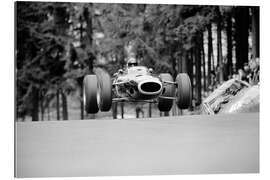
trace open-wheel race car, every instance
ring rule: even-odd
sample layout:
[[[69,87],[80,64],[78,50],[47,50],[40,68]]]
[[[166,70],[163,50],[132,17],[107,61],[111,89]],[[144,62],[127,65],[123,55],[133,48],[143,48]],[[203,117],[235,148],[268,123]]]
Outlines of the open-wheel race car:
[[[189,107],[191,103],[191,83],[189,77],[186,73],[179,73],[174,81],[172,76],[168,73],[154,74],[152,68],[148,68],[144,66],[132,66],[123,70],[121,69],[111,78],[108,73],[102,72],[85,76],[83,83],[83,100],[85,109],[87,113],[96,113],[99,111],[109,111],[113,102],[135,102],[158,103],[158,109],[163,112],[170,111],[173,105],[173,101],[176,100],[177,106],[181,109],[185,109]]]

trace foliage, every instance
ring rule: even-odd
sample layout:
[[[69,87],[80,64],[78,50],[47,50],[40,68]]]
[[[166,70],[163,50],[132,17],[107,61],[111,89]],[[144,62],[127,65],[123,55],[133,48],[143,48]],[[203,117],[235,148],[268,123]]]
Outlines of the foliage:
[[[217,8],[221,14],[222,18],[230,17],[233,13],[234,7],[171,5],[139,4],[71,3],[45,2],[16,2],[16,19],[17,37],[16,56],[17,88],[17,113],[19,117],[29,115],[34,108],[33,97],[33,89],[38,89],[39,96],[47,97],[47,101],[52,101],[58,89],[62,90],[67,94],[76,92],[80,87],[84,75],[92,71],[91,66],[91,62],[95,68],[101,68],[105,69],[112,75],[120,68],[124,68],[127,58],[135,56],[142,65],[146,65],[153,68],[157,73],[164,72],[169,72],[175,75],[180,71],[179,66],[185,57],[185,53],[187,53],[198,46],[198,39],[201,33],[205,31],[207,25],[217,22]],[[222,28],[227,24],[222,23]]]

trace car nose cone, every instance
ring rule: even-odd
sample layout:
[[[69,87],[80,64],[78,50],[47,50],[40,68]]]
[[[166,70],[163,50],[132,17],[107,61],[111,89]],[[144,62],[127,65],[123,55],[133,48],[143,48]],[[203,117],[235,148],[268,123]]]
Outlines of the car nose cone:
[[[162,87],[162,86],[161,82],[155,79],[151,79],[153,80],[146,80],[139,82],[138,87],[139,91],[143,94],[148,95],[155,95],[161,93]]]

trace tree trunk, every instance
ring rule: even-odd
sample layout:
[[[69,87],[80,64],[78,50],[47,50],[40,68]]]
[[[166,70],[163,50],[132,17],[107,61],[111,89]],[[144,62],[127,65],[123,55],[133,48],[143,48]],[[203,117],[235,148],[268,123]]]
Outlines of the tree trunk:
[[[206,74],[205,63],[205,59],[204,44],[204,40],[203,31],[201,34],[201,44],[200,42],[201,46],[201,54],[202,58],[200,59],[202,59],[203,73],[203,91],[206,92]]]
[[[232,22],[231,17],[232,19],[230,12],[227,17],[227,24],[226,28],[227,40],[227,63],[226,68],[227,76],[224,77],[225,80],[227,80],[229,75],[230,79],[231,78],[233,74],[233,70],[232,66],[233,68],[232,57],[232,48],[233,50],[232,41]]]
[[[239,6],[235,8],[235,25],[236,30],[235,34],[236,46],[236,70],[242,69],[244,64],[248,62],[248,44],[249,18],[249,11],[248,7],[243,7]]]
[[[193,49],[192,49],[190,50],[189,50],[187,54],[187,57],[188,61],[187,59],[188,74],[190,78],[191,82],[191,98],[193,101],[194,93],[194,80],[193,65],[194,67],[193,63],[194,65],[193,60]],[[190,110],[192,111],[193,109],[192,104],[189,109]]]
[[[260,54],[259,56],[259,22],[260,24],[259,20],[260,16],[259,18],[259,7],[252,7],[252,53],[254,58],[259,58]]]
[[[179,33],[179,37],[178,37],[179,39],[177,45],[178,43],[178,51],[180,55],[180,57],[178,61],[178,73],[186,73],[188,72],[187,61],[187,52],[183,47],[183,35],[181,31]],[[181,10],[179,12],[180,14],[178,16],[179,20],[178,18],[179,25],[182,25],[183,23],[183,19],[181,15]],[[174,109],[177,111],[177,108]],[[180,65],[181,63],[181,67],[179,67]],[[181,7],[179,7],[180,9],[181,9]]]
[[[212,68],[211,64],[212,50],[213,49],[212,42],[212,27],[211,23],[207,26],[208,36],[208,61],[207,65],[208,63],[208,69],[207,67],[208,71],[207,73],[208,81],[208,87],[212,84],[211,79],[211,74]]]
[[[31,113],[32,121],[39,121],[39,89],[33,86],[32,87],[32,102],[31,100],[32,106]]]
[[[201,103],[201,96],[202,98],[201,93],[202,88],[201,81],[201,51],[200,40],[201,42],[200,34],[197,34],[196,40],[197,38],[196,46],[197,46],[195,50],[195,59],[196,63],[195,61],[196,71],[196,87],[197,101],[196,105],[200,105]]]
[[[57,120],[60,120],[60,91],[57,87],[56,98],[56,106]]]
[[[175,49],[176,45],[177,44],[171,43],[173,44],[169,44],[169,42],[167,42],[169,45],[169,53],[172,66],[172,75],[174,79],[175,79],[177,75],[176,64],[176,60],[174,56],[174,51],[176,48]]]
[[[164,116],[169,116],[169,111],[165,111],[164,114]]]
[[[50,121],[50,104],[48,102],[47,111],[47,120]]]
[[[181,62],[182,66],[181,71],[183,73],[188,73],[188,54],[184,49],[182,53],[183,54],[182,57],[182,64]]]
[[[152,104],[150,102],[149,105],[148,114],[151,119],[152,116]]]
[[[124,102],[121,102],[121,118],[124,119]]]
[[[86,63],[88,66],[90,74],[93,74],[93,64],[95,57],[94,52],[92,48],[93,44],[93,34],[92,15],[93,5],[94,4],[90,3],[90,12],[88,8],[89,7],[84,7],[83,12],[83,16],[86,22],[86,34],[88,39],[89,45],[90,48],[88,50],[87,48],[88,58]]]
[[[83,120],[84,118],[84,111],[83,96],[83,81],[84,77],[82,76],[80,77],[79,77],[76,79],[78,84],[79,84],[80,89],[79,91],[80,95],[79,93],[80,99],[79,97],[80,103],[80,119]]]
[[[64,92],[63,91],[62,89],[61,91],[62,105],[62,116],[63,120],[68,120],[68,111],[67,102],[67,98]]]
[[[88,8],[89,7],[84,7],[83,12],[83,16],[86,22],[86,34],[89,41],[89,44],[92,45],[93,38],[92,37],[93,32],[92,25],[92,8],[93,10],[92,6],[93,6],[91,2],[90,5],[90,12]]]
[[[112,109],[113,119],[117,119],[117,109],[118,103],[117,102],[113,102],[112,107]]]
[[[174,55],[171,55],[172,69],[173,70],[172,73],[173,78],[175,79],[177,75],[177,72],[175,68],[176,68],[176,64],[175,59],[173,56]]]
[[[41,121],[44,121],[44,97],[42,93],[40,95],[40,105],[41,117]]]
[[[218,6],[217,8],[217,18],[218,16],[217,21],[217,58],[219,79],[219,83],[222,83],[224,81],[223,72],[223,65],[222,48],[222,39],[221,32],[222,30],[221,25],[222,19],[221,14]]]
[[[136,114],[136,118],[139,118],[140,110],[140,108],[137,103],[135,109]]]

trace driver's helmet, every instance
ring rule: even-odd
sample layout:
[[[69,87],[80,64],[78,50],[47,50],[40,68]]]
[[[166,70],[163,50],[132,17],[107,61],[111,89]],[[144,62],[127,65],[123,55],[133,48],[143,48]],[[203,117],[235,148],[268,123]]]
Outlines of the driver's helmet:
[[[128,67],[137,66],[138,64],[135,58],[130,58],[127,63],[127,65]]]

